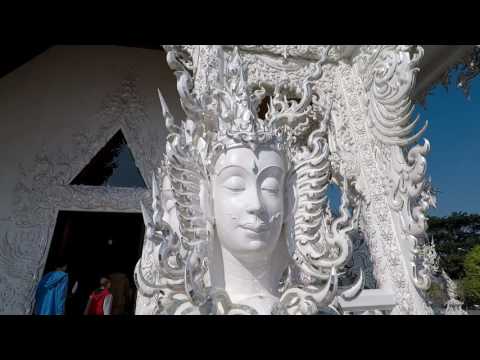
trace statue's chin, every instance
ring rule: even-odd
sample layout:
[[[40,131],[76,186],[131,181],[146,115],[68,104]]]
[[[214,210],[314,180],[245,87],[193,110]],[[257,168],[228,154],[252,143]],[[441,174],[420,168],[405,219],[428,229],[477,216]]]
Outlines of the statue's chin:
[[[271,255],[273,251],[272,249],[272,245],[267,241],[263,239],[257,239],[247,238],[243,240],[243,241],[241,246],[237,246],[233,248],[233,247],[229,249],[230,253],[235,256],[241,258],[247,257],[248,258],[255,258],[259,256],[264,257],[272,256]]]
[[[265,249],[268,247],[268,243],[265,240],[261,239],[253,239],[248,242],[250,252],[251,251],[255,251],[263,249]]]
[[[246,229],[236,229],[233,233],[227,234],[220,241],[223,247],[229,250],[232,255],[261,255],[263,256],[272,254],[275,248],[277,243],[272,236],[271,231],[254,231]]]

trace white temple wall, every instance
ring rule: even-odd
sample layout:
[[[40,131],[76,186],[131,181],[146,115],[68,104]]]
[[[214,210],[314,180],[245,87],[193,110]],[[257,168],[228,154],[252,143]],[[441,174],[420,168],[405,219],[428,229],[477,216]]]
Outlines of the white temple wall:
[[[99,111],[106,96],[115,91],[129,74],[137,76],[140,94],[144,102],[148,117],[162,125],[163,130],[162,116],[156,89],[160,88],[170,105],[172,113],[180,117],[181,111],[177,98],[175,77],[165,62],[165,54],[160,51],[110,46],[55,46],[0,80],[0,117],[1,121],[0,142],[0,162],[2,166],[0,173],[0,219],[8,219],[11,215],[11,205],[13,190],[19,175],[19,164],[31,165],[35,155],[45,148],[48,152],[60,149],[75,151],[72,147],[72,137],[75,133],[94,132],[97,125],[95,115]],[[163,133],[158,133],[160,145],[164,143]]]
[[[0,80],[0,251],[0,313],[30,313],[32,292],[43,267],[54,226],[54,218],[61,207],[53,208],[62,199],[65,207],[78,208],[78,204],[92,210],[102,210],[102,204],[114,203],[104,210],[140,211],[140,205],[135,196],[130,197],[128,206],[120,204],[128,190],[119,189],[111,195],[119,194],[117,199],[108,199],[110,192],[99,193],[98,202],[89,207],[88,200],[95,189],[67,189],[69,183],[120,127],[148,187],[153,167],[161,158],[164,149],[165,133],[161,109],[156,88],[160,88],[174,116],[181,119],[182,113],[178,99],[175,76],[167,65],[164,51],[110,46],[55,46]],[[19,197],[26,205],[52,207],[52,209],[18,209]],[[19,183],[26,185],[28,190],[18,193]],[[35,250],[31,250],[35,245],[36,239],[43,243]],[[22,175],[20,165],[27,171]],[[37,176],[34,185],[31,176]],[[41,196],[41,202],[35,196]]]

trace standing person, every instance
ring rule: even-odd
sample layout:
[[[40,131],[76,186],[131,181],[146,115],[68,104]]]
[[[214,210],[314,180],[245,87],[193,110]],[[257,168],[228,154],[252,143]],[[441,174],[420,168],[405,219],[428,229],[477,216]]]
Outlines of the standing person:
[[[111,315],[112,301],[112,295],[110,291],[111,282],[108,277],[102,277],[100,280],[100,287],[92,292],[84,312],[84,315]]]
[[[70,291],[66,301],[66,310],[65,315],[74,315],[83,314],[84,306],[84,301],[82,301],[81,293],[82,291],[78,289],[84,286],[80,286],[80,280],[71,273],[69,275],[69,280],[70,284],[69,287]],[[72,282],[74,286],[71,286]]]
[[[111,274],[110,273],[109,277],[111,281],[111,286],[110,290],[113,296],[112,311],[112,315],[123,315],[127,314],[130,309],[131,302],[133,293],[128,278],[124,273],[119,272],[115,272]]]
[[[36,300],[34,312],[35,315],[64,315],[65,311],[65,305],[68,289],[68,274],[66,273],[67,265],[63,263],[55,269],[57,270],[48,273],[42,278],[38,285],[35,298]]]

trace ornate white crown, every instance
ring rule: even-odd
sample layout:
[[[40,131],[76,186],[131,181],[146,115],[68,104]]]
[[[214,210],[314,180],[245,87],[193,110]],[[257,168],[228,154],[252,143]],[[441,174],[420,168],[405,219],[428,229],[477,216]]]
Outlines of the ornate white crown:
[[[182,106],[188,118],[180,127],[175,124],[160,91],[159,94],[168,131],[177,134],[185,132],[182,136],[197,147],[199,140],[212,145],[209,150],[217,148],[220,144],[227,147],[239,144],[249,144],[250,146],[265,145],[287,148],[293,148],[285,145],[295,143],[298,137],[306,135],[313,125],[311,121],[313,113],[312,85],[321,75],[321,61],[312,65],[311,75],[295,87],[288,86],[286,82],[280,83],[270,94],[267,105],[268,109],[263,119],[258,116],[260,105],[269,94],[261,84],[251,85],[248,80],[248,64],[243,62],[236,47],[231,54],[225,53],[221,46],[213,46],[217,56],[217,67],[209,77],[214,79],[207,84],[207,88],[200,96],[193,91],[193,82],[190,75],[174,56],[168,56],[169,65],[176,70],[178,89]]]

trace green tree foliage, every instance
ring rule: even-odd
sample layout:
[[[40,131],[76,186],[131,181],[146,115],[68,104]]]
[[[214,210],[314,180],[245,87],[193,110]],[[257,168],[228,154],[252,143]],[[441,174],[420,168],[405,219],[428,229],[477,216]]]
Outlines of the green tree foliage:
[[[480,245],[477,245],[466,255],[464,263],[465,278],[463,280],[463,291],[468,304],[480,304]]]
[[[427,293],[430,299],[436,306],[441,307],[448,301],[448,298],[445,289],[439,284],[433,281],[430,287],[427,291]]]
[[[429,235],[435,240],[436,250],[440,257],[440,265],[449,275],[453,279],[462,279],[465,275],[464,263],[466,254],[476,245],[480,245],[480,214],[469,214],[461,212],[458,213],[454,212],[450,216],[441,218],[437,217],[431,217],[429,221]]]

